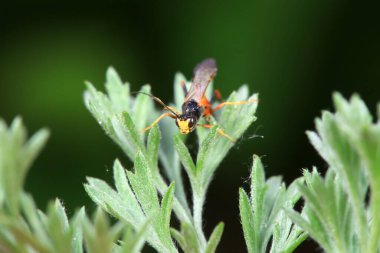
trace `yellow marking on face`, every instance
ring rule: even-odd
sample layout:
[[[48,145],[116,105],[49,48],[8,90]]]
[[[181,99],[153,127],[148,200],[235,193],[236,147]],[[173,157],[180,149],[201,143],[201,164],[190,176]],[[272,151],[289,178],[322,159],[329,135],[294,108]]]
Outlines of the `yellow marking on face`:
[[[189,119],[184,120],[178,119],[177,120],[178,126],[181,133],[183,134],[187,134],[192,130],[189,127]]]

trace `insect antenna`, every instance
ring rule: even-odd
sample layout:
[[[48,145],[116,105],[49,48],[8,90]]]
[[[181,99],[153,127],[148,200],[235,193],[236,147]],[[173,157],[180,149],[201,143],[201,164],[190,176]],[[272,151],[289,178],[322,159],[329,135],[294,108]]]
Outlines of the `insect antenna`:
[[[175,111],[172,107],[166,105],[162,100],[157,97],[156,97],[151,94],[145,92],[137,91],[135,92],[131,92],[131,94],[138,94],[138,93],[146,95],[150,97],[155,101],[161,105],[162,105],[164,109],[170,111],[175,117],[179,117],[179,113]]]

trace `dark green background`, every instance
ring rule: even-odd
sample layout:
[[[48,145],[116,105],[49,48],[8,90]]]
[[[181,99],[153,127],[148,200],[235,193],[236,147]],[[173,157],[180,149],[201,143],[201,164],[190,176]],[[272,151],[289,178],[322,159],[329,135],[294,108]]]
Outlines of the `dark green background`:
[[[251,91],[261,93],[257,121],[246,136],[257,134],[265,137],[244,140],[232,150],[220,168],[211,186],[205,210],[206,230],[210,231],[220,219],[226,222],[226,226],[219,252],[246,252],[238,215],[238,187],[247,183],[252,153],[262,156],[268,175],[282,174],[287,183],[301,175],[302,168],[318,165],[323,170],[326,166],[309,144],[304,133],[306,129],[313,129],[313,119],[324,109],[331,109],[331,91],[341,91],[346,97],[357,91],[373,110],[380,99],[380,31],[378,8],[369,2],[318,0],[256,1],[189,1],[185,2],[131,1],[119,1],[55,2],[51,1],[15,2],[10,6],[0,6],[0,115],[9,122],[16,115],[22,115],[31,133],[44,125],[51,130],[52,135],[46,148],[27,177],[26,189],[34,195],[40,207],[44,209],[47,201],[58,196],[63,200],[70,214],[79,206],[85,204],[90,212],[96,207],[86,195],[82,186],[86,175],[112,181],[111,166],[115,156],[126,160],[118,149],[103,133],[82,104],[83,80],[90,80],[100,89],[103,85],[106,68],[111,65],[117,69],[123,79],[131,82],[133,91],[150,82],[154,93],[165,101],[171,101],[174,72],[181,71],[189,78],[196,63],[207,57],[214,57],[218,63],[219,71],[214,85],[227,95],[243,83],[249,84]],[[310,239],[298,252],[312,252]]]

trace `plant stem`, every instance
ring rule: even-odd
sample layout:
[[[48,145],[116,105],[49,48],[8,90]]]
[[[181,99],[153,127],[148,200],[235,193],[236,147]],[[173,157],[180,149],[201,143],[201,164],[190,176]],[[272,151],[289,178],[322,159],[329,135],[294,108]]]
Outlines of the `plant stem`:
[[[353,212],[356,217],[355,221],[356,220],[358,228],[358,233],[360,248],[362,252],[366,252],[365,250],[367,242],[367,238],[366,223],[364,211],[362,203],[360,200],[358,192],[352,190],[352,186],[348,188],[351,193],[352,199],[354,203],[353,204]]]
[[[175,190],[178,200],[186,211],[189,213],[190,211],[184,188],[184,185],[182,177],[181,172],[180,170],[175,170],[174,173],[173,180],[175,181],[176,185]]]

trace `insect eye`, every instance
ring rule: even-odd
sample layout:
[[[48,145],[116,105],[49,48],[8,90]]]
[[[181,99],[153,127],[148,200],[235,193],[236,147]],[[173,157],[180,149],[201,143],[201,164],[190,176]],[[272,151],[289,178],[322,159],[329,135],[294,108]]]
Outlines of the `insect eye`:
[[[194,118],[190,118],[189,121],[188,126],[190,127],[188,128],[193,128],[195,124],[195,119]]]

